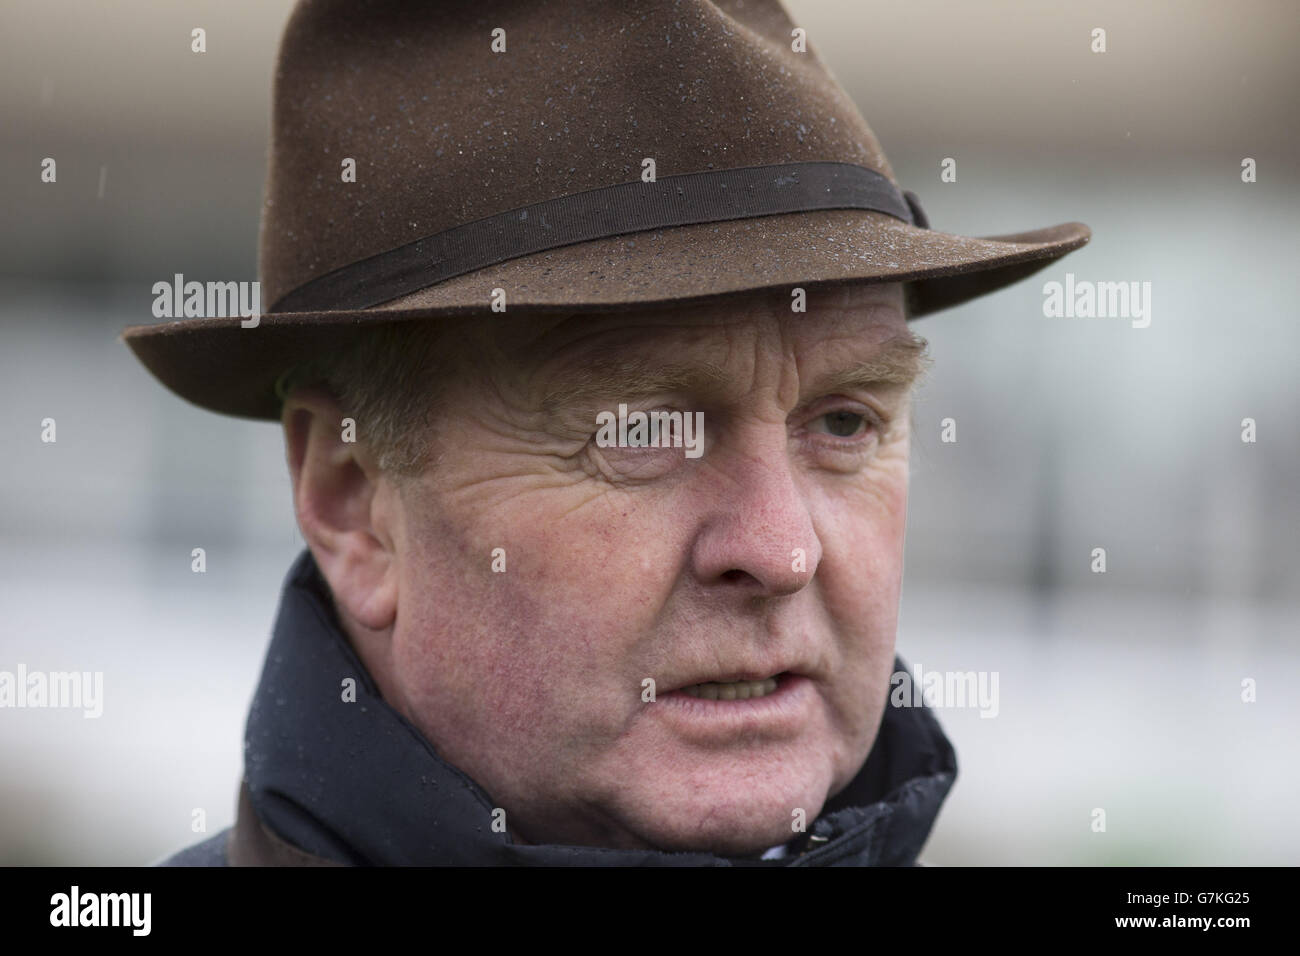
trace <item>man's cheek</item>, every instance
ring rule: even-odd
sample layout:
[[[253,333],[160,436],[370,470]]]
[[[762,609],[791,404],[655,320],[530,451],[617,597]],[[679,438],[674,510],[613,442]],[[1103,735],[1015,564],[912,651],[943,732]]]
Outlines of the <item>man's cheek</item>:
[[[605,604],[621,607],[626,614],[645,602],[663,598],[682,557],[672,549],[682,546],[682,536],[675,533],[675,517],[682,510],[648,493],[585,486],[518,496],[501,516],[503,534],[514,542],[519,556],[516,566],[529,586],[593,611]]]
[[[481,742],[532,739],[584,707],[574,662],[591,661],[588,633],[574,622],[557,615],[549,603],[517,580],[498,582],[497,587],[473,597],[463,593],[459,602],[439,600],[436,594],[413,621],[401,658],[395,662],[415,685],[409,689],[423,714],[456,724],[441,727],[438,737]]]
[[[853,487],[852,497],[856,499],[863,514],[871,515],[874,522],[883,525],[890,524],[889,519],[896,518],[900,523],[905,515],[909,477],[909,454],[908,443],[903,440],[897,440],[882,447],[876,457],[862,473]]]
[[[875,596],[886,604],[891,598],[891,585],[901,579],[904,549],[908,495],[906,483],[895,483],[890,485],[874,484],[838,498],[818,516],[817,529],[823,543],[823,558],[818,573],[822,586],[842,599],[860,602]]]
[[[627,651],[629,619],[633,617],[615,577],[621,564],[617,561],[597,560],[597,554],[585,552],[580,542],[553,538],[512,539],[505,547],[504,569],[479,574],[472,587],[463,590],[458,608],[431,608],[459,644],[461,660],[473,663],[474,692],[500,713],[511,713],[515,719],[557,703],[576,711],[600,695],[610,693],[614,673]]]
[[[877,585],[901,575],[905,538],[908,502],[908,488],[905,480],[885,482],[874,482],[857,489],[839,499],[818,526],[825,528],[827,542],[824,546],[827,556],[823,563],[831,565],[851,565],[870,575]]]

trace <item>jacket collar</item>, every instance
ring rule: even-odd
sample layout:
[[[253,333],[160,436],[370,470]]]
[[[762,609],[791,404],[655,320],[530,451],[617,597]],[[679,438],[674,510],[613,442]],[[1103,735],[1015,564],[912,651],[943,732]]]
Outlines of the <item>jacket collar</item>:
[[[321,860],[362,865],[749,865],[758,862],[703,854],[553,845],[520,845],[490,827],[493,801],[477,783],[441,758],[415,727],[386,703],[340,628],[326,584],[308,551],[303,552],[288,573],[265,666],[247,721],[245,744],[245,786],[257,820],[275,836]],[[954,750],[928,708],[886,707],[878,738],[860,773],[789,846],[787,858],[762,862],[774,865],[912,865],[957,774]],[[343,703],[345,680],[355,680],[355,702]]]

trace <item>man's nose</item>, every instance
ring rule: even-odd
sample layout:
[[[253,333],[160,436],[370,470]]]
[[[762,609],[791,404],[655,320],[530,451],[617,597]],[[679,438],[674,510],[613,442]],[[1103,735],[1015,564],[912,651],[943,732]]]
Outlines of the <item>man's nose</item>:
[[[725,587],[748,591],[754,596],[779,596],[797,592],[811,580],[822,558],[822,548],[814,526],[806,485],[801,485],[796,463],[791,460],[784,428],[779,435],[767,436],[760,448],[752,444],[742,452],[717,448],[710,462],[713,485],[709,499],[713,502],[692,545],[692,567],[697,578],[708,587]]]

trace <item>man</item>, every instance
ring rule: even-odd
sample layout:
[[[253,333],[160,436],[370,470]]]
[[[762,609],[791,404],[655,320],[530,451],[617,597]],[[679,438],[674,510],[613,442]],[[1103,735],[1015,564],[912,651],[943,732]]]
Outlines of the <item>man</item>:
[[[1088,241],[1079,223],[981,240],[930,231],[915,195],[902,193],[871,131],[775,0],[436,4],[315,2],[298,5],[281,44],[261,253],[262,296],[272,307],[256,321],[211,317],[127,330],[127,342],[157,377],[181,395],[216,412],[281,420],[305,552],[290,573],[248,730],[236,827],[172,858],[172,864],[465,864],[912,865],[957,771],[952,748],[926,709],[887,707],[902,575],[912,390],[927,360],[907,321],[1017,280]]]

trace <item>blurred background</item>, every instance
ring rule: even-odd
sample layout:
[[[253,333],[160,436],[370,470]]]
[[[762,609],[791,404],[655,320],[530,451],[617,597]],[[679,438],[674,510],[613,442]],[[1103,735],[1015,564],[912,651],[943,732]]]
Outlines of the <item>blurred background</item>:
[[[788,9],[879,135],[903,185],[919,193],[936,229],[988,236],[1078,219],[1093,227],[1093,244],[1017,286],[916,323],[936,361],[918,402],[899,652],[926,671],[998,671],[999,716],[952,708],[937,714],[956,746],[961,772],[922,859],[939,864],[1300,864],[1300,694],[1300,330],[1298,129],[1300,6],[1290,2],[1007,2],[788,0]],[[183,403],[151,380],[116,337],[124,325],[151,322],[152,283],[173,275],[253,281],[275,49],[290,0],[5,1],[0,7],[0,433],[0,669],[104,671],[105,711],[97,721],[70,710],[0,710],[0,863],[145,864],[194,841],[192,809],[205,809],[209,834],[233,821],[244,723],[284,574],[299,547],[278,427],[214,416]],[[1081,280],[1151,282],[1151,327],[1136,330],[1128,319],[1045,319],[1042,285],[1071,271]],[[38,181],[43,157],[58,158],[57,187]],[[207,54],[189,52],[192,27],[207,29]],[[207,574],[190,572],[193,547],[207,549]],[[57,419],[57,444],[39,440],[45,417]],[[1090,52],[1093,28],[1106,29],[1107,52]],[[940,441],[942,419],[957,420],[957,442]],[[1107,549],[1107,573],[1090,571],[1095,547]],[[955,158],[957,182],[940,182],[940,163]],[[1243,158],[1256,160],[1258,182],[1241,182]],[[1245,417],[1257,421],[1257,442],[1240,440]],[[1257,702],[1241,702],[1245,678],[1257,681]],[[1106,810],[1106,833],[1092,832],[1093,808]]]

